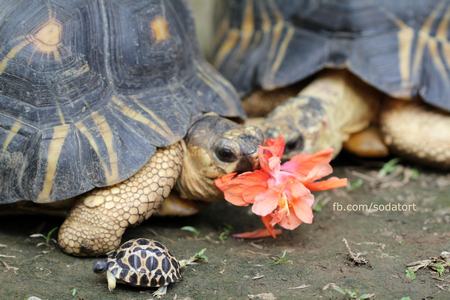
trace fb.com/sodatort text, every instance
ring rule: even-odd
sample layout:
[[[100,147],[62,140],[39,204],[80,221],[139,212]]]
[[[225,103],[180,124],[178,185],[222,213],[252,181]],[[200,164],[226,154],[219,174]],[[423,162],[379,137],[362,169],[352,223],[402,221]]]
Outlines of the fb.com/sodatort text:
[[[343,205],[337,202],[333,202],[333,210],[336,211],[416,211],[416,204],[403,204],[399,203],[395,204],[391,203],[383,204],[376,204],[370,203],[370,205],[366,204],[353,204]]]

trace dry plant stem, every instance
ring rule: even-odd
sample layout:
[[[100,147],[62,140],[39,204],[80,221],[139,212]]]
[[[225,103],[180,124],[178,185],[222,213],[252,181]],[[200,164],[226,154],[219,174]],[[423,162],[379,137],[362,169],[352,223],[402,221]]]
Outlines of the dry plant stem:
[[[171,239],[167,237],[161,235],[156,232],[156,231],[152,229],[147,227],[146,229],[152,233],[156,236],[162,238],[171,242],[171,243],[175,243],[176,242]]]
[[[287,288],[291,290],[302,289],[308,288],[310,285],[302,285],[300,286]]]
[[[345,244],[350,257],[355,263],[360,264],[368,264],[368,261],[365,259],[361,257],[358,256],[362,255],[360,253],[356,253],[352,252],[350,248],[346,239],[344,237],[343,241]]]
[[[18,273],[17,271],[20,269],[16,267],[12,267],[8,265],[5,261],[1,260],[0,261],[4,266],[7,270],[12,271],[16,276]]]
[[[411,168],[398,165],[396,171],[390,174],[380,178],[372,176],[355,171],[350,171],[351,174],[368,182],[373,186],[377,186],[382,189],[389,188],[398,188],[403,186],[407,184],[411,179],[414,173]],[[393,180],[397,177],[401,175],[403,173],[403,178],[401,181]]]

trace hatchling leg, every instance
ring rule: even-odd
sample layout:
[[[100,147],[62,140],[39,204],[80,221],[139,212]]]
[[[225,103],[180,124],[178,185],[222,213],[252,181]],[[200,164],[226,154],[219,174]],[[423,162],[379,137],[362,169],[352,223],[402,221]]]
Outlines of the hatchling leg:
[[[108,288],[111,293],[116,287],[116,279],[114,275],[108,270],[106,274],[107,276]]]
[[[162,286],[156,290],[153,294],[154,297],[161,298],[161,296],[165,295],[167,291],[167,285],[164,285]]]
[[[58,238],[60,247],[67,253],[78,256],[94,256],[103,255],[115,249],[119,246],[121,238],[127,227],[138,225],[151,216],[156,209],[169,194],[173,187],[180,173],[182,164],[182,148],[179,142],[169,147],[158,149],[148,163],[137,173],[127,180],[113,186],[96,189],[82,196],[72,208],[60,229]]]

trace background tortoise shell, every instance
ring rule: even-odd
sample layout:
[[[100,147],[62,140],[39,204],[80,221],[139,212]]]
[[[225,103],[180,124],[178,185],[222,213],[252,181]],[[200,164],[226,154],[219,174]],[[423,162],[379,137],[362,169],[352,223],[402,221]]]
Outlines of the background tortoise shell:
[[[233,87],[205,62],[197,44],[192,15],[186,0],[67,0],[61,1],[31,0],[7,0],[0,7],[0,203],[9,203],[21,200],[30,200],[41,203],[67,199],[97,187],[115,184],[132,176],[151,158],[157,147],[169,146],[183,138],[195,118],[205,112],[215,112],[223,116],[246,118]]]
[[[127,241],[116,250],[109,254],[107,260],[107,265],[108,269],[116,278],[129,284],[139,286],[158,287],[172,283],[181,278],[179,262],[165,246],[156,241],[142,238]]]
[[[407,98],[419,95],[428,103],[450,112],[450,0],[426,0],[404,1],[379,0],[375,1],[347,0],[300,1],[292,0],[264,0],[258,1],[246,0],[244,1],[222,1],[216,11],[216,33],[218,42],[215,53],[214,64],[234,85],[240,94],[247,94],[259,87],[269,90],[293,84],[326,67],[341,68],[345,67],[362,79],[380,90],[394,97]]]

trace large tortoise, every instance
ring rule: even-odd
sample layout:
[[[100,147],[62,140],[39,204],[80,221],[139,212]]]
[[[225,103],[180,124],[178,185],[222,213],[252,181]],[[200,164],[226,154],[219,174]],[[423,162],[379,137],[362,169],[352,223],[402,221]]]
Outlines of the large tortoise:
[[[384,135],[384,142],[397,154],[441,168],[450,168],[450,68],[450,0],[391,1],[339,0],[296,1],[292,0],[233,1],[220,1],[216,18],[216,37],[217,45],[213,61],[218,70],[228,78],[242,95],[246,95],[257,89],[273,92],[256,92],[244,100],[244,107],[248,105],[253,110],[271,109],[285,99],[291,97],[287,102],[271,112],[261,125],[267,139],[282,134],[286,141],[285,156],[289,157],[302,151],[313,152],[331,146],[339,152],[345,140],[349,149],[364,155],[374,155],[385,154],[387,149],[379,143],[373,143],[381,148],[373,152],[375,146],[370,146],[366,153],[362,147],[369,145],[374,139],[365,140],[363,134],[350,141],[348,136],[367,127],[372,119],[374,125],[379,125]],[[314,74],[316,79],[304,89],[298,82]],[[380,119],[376,112],[381,101]],[[396,99],[409,99],[414,101],[401,101]],[[335,69],[322,71],[325,67]],[[388,100],[380,101],[384,96]]]
[[[243,119],[245,115],[234,88],[204,61],[197,44],[191,12],[185,0],[110,0],[48,1],[44,0],[2,1],[0,15],[0,204],[9,204],[24,200],[46,205],[43,210],[51,210],[50,204],[58,205],[65,199],[80,195],[59,231],[59,244],[65,252],[76,255],[100,255],[116,249],[126,228],[140,224],[151,215],[175,185],[180,197],[212,202],[222,199],[212,180],[227,173],[251,170],[258,166],[257,149],[263,138],[261,130],[253,127],[244,127],[220,116]]]

